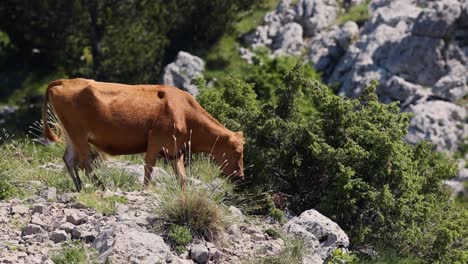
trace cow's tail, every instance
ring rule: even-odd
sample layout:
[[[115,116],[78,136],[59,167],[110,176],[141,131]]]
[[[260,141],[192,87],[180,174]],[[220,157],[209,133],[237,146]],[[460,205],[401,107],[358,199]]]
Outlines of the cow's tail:
[[[44,97],[43,109],[42,113],[43,131],[44,138],[47,143],[48,139],[49,141],[56,142],[61,142],[60,138],[54,133],[49,124],[47,117],[48,106],[49,96],[49,90],[53,87],[61,84],[61,80],[57,80],[50,83],[47,88]]]

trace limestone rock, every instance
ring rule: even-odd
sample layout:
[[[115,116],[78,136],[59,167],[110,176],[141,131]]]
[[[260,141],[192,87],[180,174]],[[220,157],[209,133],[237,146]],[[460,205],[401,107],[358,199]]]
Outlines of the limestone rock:
[[[207,263],[210,258],[210,254],[211,255],[209,250],[206,246],[199,244],[195,244],[197,245],[193,245],[190,250],[190,258],[196,262],[196,263],[203,264]]]
[[[287,234],[300,237],[304,240],[307,246],[311,251],[306,258],[317,259],[317,255],[324,262],[332,253],[336,248],[347,248],[349,245],[349,238],[337,224],[313,209],[304,212],[299,216],[292,219],[285,224],[283,228]]]
[[[55,243],[59,243],[65,241],[67,238],[67,233],[63,230],[56,230],[55,232],[54,230],[50,236],[50,240],[51,240]]]
[[[67,210],[65,214],[66,214],[66,221],[70,223],[75,225],[79,225],[85,222],[87,218],[87,214],[81,211],[75,210]]]
[[[466,122],[466,109],[451,103],[443,101],[428,101],[428,102],[409,107],[407,110],[415,114],[410,123],[409,129],[409,133],[406,137],[406,140],[411,143],[415,143],[423,139],[431,140],[439,150],[454,151],[457,149],[458,145],[468,133],[468,125]]]
[[[339,6],[336,0],[299,0],[295,8],[296,14],[295,21],[302,25],[304,29],[304,34],[307,36],[312,36],[318,33],[322,30],[328,27],[334,23],[337,17],[339,10]]]
[[[204,70],[205,66],[204,61],[200,58],[183,51],[180,51],[177,55],[176,60],[168,65],[164,68],[163,79],[163,83],[166,85],[171,85],[188,92],[193,95],[196,95],[198,92],[198,88],[194,85],[194,81],[197,77],[201,76]]]

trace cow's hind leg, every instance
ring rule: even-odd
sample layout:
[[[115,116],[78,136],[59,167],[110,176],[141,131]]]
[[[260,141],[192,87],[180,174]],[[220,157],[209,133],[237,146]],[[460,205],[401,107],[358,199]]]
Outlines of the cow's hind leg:
[[[72,144],[68,141],[66,147],[63,159],[69,173],[74,183],[77,192],[80,192],[81,188],[81,180],[80,180],[77,168],[78,156]]]

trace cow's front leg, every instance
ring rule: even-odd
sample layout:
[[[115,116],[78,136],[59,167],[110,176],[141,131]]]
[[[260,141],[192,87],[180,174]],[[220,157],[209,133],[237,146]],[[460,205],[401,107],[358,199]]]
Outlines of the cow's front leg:
[[[171,160],[171,162],[174,172],[179,180],[182,190],[185,190],[186,188],[186,174],[184,164],[184,155],[182,152],[179,156]]]
[[[151,130],[148,135],[148,140],[146,152],[145,157],[145,163],[144,168],[145,172],[144,177],[144,186],[148,188],[150,184],[152,179],[151,180],[151,175],[157,159],[158,154],[161,148],[160,144],[158,144],[156,135],[153,135],[152,130]]]

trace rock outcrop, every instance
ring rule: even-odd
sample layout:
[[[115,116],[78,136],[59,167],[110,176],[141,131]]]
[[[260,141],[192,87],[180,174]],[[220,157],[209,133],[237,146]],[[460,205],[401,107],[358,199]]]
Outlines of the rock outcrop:
[[[368,6],[370,18],[359,28],[355,22],[349,21],[340,26],[335,24],[339,15],[346,11],[353,5],[366,3],[365,1],[351,0],[342,2],[344,9],[340,10],[335,1],[321,0],[301,0],[291,6],[290,1],[282,0],[276,9],[265,16],[264,23],[253,32],[244,37],[245,43],[254,48],[260,46],[271,48],[271,55],[298,55],[305,51],[308,55],[307,59],[320,71],[325,82],[334,87],[338,87],[339,93],[353,98],[358,97],[366,85],[372,80],[377,80],[380,84],[377,90],[380,100],[387,103],[399,100],[402,111],[415,113],[407,138],[409,142],[414,143],[424,139],[429,140],[436,144],[437,149],[451,153],[456,152],[462,144],[468,144],[468,130],[466,97],[468,93],[468,8],[468,0],[372,0]],[[288,33],[293,24],[296,32],[302,27],[302,38],[297,34]]]
[[[205,63],[201,58],[197,57],[186,52],[180,51],[177,56],[175,61],[167,65],[164,69],[162,78],[165,85],[171,85],[188,92],[193,95],[195,95],[198,93],[198,89],[194,82],[197,77],[201,76],[205,68]]]
[[[335,67],[327,83],[340,85],[340,93],[352,97],[357,97],[369,80],[379,80],[378,94],[383,102],[400,101],[402,110],[414,113],[407,138],[409,142],[415,143],[423,139],[431,140],[439,150],[455,152],[468,135],[466,106],[456,105],[457,101],[468,95],[468,86],[466,74],[468,70],[467,58],[468,42],[466,31],[466,26],[464,21],[468,8],[465,0],[415,1],[394,0],[396,1],[373,1],[370,6],[371,16],[361,30],[359,40],[351,46]]]
[[[315,210],[312,209],[304,212],[299,216],[293,218],[283,226],[283,230],[288,234],[294,236],[304,239],[306,247],[308,251],[305,257],[304,263],[321,263],[331,256],[332,253],[335,249],[340,248],[346,249],[349,245],[349,238],[341,228],[335,223]]]

